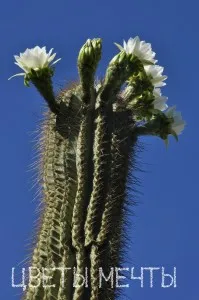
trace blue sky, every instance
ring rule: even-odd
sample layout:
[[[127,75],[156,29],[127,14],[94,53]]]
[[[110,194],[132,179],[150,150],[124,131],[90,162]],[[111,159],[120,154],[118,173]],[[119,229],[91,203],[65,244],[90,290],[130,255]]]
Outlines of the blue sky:
[[[187,127],[177,144],[171,137],[168,151],[160,139],[150,137],[140,139],[145,146],[140,156],[140,163],[145,172],[137,174],[143,184],[138,189],[143,193],[136,198],[139,204],[135,209],[135,215],[130,221],[131,225],[129,229],[132,243],[129,249],[129,267],[134,266],[138,276],[141,267],[166,267],[165,271],[171,272],[173,267],[177,266],[177,288],[160,288],[160,273],[155,279],[154,288],[150,288],[147,275],[144,288],[136,281],[131,282],[126,294],[130,299],[197,300],[199,295],[199,279],[198,272],[199,266],[198,213],[199,209],[198,192],[198,152],[199,148],[197,124],[199,103],[198,98],[198,49],[199,45],[198,30],[199,26],[198,15],[199,6],[196,0],[185,1],[175,0],[161,1],[157,0],[145,1],[90,0],[80,1],[75,0],[71,1],[58,0],[55,5],[53,0],[43,1],[7,0],[1,4],[0,18],[1,52],[1,123],[0,130],[1,134],[0,161],[1,198],[0,225],[1,246],[0,251],[1,262],[0,269],[0,299],[20,299],[21,289],[11,288],[11,268],[16,267],[27,255],[28,244],[32,235],[34,221],[37,217],[35,212],[37,201],[33,201],[37,189],[31,189],[33,172],[29,172],[29,166],[34,159],[34,132],[39,123],[43,109],[43,101],[34,88],[25,88],[21,77],[8,82],[7,78],[20,71],[14,64],[13,55],[36,45],[46,45],[48,49],[54,47],[57,55],[63,59],[57,65],[54,80],[55,90],[69,81],[77,78],[76,58],[80,48],[87,38],[101,37],[103,41],[103,55],[97,75],[103,75],[108,62],[117,52],[114,42],[121,43],[123,39],[139,35],[141,39],[151,42],[159,63],[165,67],[165,74],[168,75],[167,85],[164,89],[164,94],[169,97],[168,105],[177,105],[187,123]]]

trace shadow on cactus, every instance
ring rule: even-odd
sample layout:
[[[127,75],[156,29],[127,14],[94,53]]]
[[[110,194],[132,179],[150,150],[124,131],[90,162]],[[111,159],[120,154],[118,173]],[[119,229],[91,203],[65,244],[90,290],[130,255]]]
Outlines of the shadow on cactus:
[[[125,210],[127,203],[127,189],[129,174],[134,168],[137,141],[140,135],[153,135],[158,136],[168,145],[168,135],[172,135],[177,139],[184,128],[185,123],[182,119],[180,113],[175,111],[175,107],[168,108],[166,103],[167,97],[162,96],[160,88],[165,85],[166,76],[162,75],[164,69],[156,64],[155,55],[150,45],[137,37],[128,39],[123,46],[116,44],[120,51],[109,63],[104,78],[99,81],[95,81],[95,73],[101,57],[102,45],[101,39],[88,39],[79,52],[78,60],[79,82],[71,87],[61,91],[59,95],[55,97],[51,81],[54,71],[54,64],[60,60],[53,61],[56,54],[52,54],[53,48],[48,54],[45,47],[29,49],[15,57],[16,63],[24,72],[13,76],[23,76],[25,85],[33,84],[46,101],[49,107],[44,125],[42,138],[40,142],[42,147],[42,184],[44,208],[41,218],[41,223],[37,236],[37,241],[32,255],[31,268],[31,281],[23,296],[25,300],[47,299],[68,300],[85,300],[116,299],[118,292],[117,288],[111,285],[109,280],[101,282],[102,274],[108,278],[113,267],[119,267],[121,262],[122,238],[126,215]],[[51,285],[37,284],[38,271],[45,270],[46,279],[50,279]],[[88,281],[85,285],[84,279],[86,273]]]

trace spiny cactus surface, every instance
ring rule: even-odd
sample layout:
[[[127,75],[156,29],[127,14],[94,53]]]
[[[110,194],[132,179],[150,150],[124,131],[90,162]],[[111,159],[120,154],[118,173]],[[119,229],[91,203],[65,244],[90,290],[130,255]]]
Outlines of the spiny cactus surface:
[[[185,126],[180,114],[175,112],[175,108],[170,108],[165,112],[167,98],[161,95],[160,87],[164,85],[166,77],[162,75],[163,68],[155,64],[155,53],[151,50],[151,45],[141,41],[137,37],[124,43],[123,47],[117,44],[120,51],[109,63],[104,78],[99,81],[95,81],[95,73],[101,57],[102,47],[101,39],[87,40],[80,51],[77,62],[80,81],[71,87],[65,89],[55,97],[52,85],[52,78],[54,71],[52,64],[55,54],[47,53],[45,47],[29,49],[19,56],[15,56],[18,66],[24,70],[23,74],[26,85],[33,83],[45,100],[49,109],[45,118],[41,143],[42,154],[41,171],[44,209],[31,262],[32,276],[27,289],[24,294],[24,300],[114,300],[118,295],[116,286],[111,286],[110,282],[105,281],[100,285],[100,272],[103,271],[104,276],[108,277],[112,268],[120,266],[121,261],[123,228],[124,228],[128,178],[130,172],[134,171],[134,165],[137,141],[140,135],[155,135],[161,137],[168,145],[168,135],[173,135],[176,139]],[[45,270],[45,277],[47,284],[38,284],[38,273]]]

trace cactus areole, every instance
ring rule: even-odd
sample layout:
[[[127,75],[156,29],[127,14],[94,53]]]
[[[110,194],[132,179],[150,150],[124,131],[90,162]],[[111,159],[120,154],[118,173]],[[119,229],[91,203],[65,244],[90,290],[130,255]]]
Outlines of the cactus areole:
[[[151,45],[137,38],[127,40],[123,46],[116,44],[120,51],[109,63],[104,78],[100,80],[95,80],[95,73],[101,57],[102,47],[102,41],[98,38],[92,40],[88,39],[80,50],[77,62],[80,80],[75,84],[61,91],[58,96],[53,95],[52,78],[54,71],[53,64],[57,63],[60,59],[52,63],[56,54],[52,54],[53,48],[48,54],[45,47],[29,49],[15,57],[16,63],[24,72],[13,76],[24,76],[25,85],[32,83],[43,97],[48,105],[48,109],[43,127],[41,141],[41,172],[44,210],[42,212],[40,225],[37,235],[37,239],[31,259],[32,276],[31,281],[23,296],[23,300],[115,300],[119,294],[117,287],[108,280],[112,268],[120,267],[122,261],[124,226],[129,205],[133,205],[127,194],[127,188],[129,180],[129,173],[134,172],[137,141],[140,135],[153,135],[158,136],[168,144],[168,136],[172,135],[177,139],[185,124],[180,113],[175,111],[175,107],[167,109],[167,97],[162,96],[160,89],[165,83],[166,76],[162,75],[163,68],[155,64],[155,53],[151,50]],[[37,283],[37,270],[45,270],[45,275],[48,280],[46,284]]]

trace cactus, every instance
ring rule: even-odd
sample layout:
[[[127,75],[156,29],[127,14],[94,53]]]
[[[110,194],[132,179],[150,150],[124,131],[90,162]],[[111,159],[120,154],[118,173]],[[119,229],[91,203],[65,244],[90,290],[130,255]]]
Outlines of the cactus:
[[[158,136],[168,143],[168,135],[172,134],[176,139],[184,127],[184,122],[173,108],[164,113],[166,98],[162,96],[158,88],[164,85],[165,76],[161,74],[164,69],[155,65],[154,55],[149,44],[140,41],[138,37],[123,43],[124,47],[117,45],[121,51],[109,62],[104,79],[95,81],[95,73],[101,57],[102,47],[101,39],[88,39],[79,52],[78,61],[78,68],[80,81],[65,89],[55,97],[51,80],[55,69],[50,64],[56,55],[51,52],[47,53],[45,48],[27,49],[25,53],[15,57],[18,65],[26,72],[18,75],[23,75],[25,84],[33,83],[48,105],[48,110],[45,117],[40,144],[41,148],[41,172],[44,209],[41,218],[41,223],[37,236],[37,241],[32,256],[32,275],[30,284],[24,295],[24,300],[100,300],[117,299],[117,289],[106,282],[100,287],[99,282],[99,268],[107,277],[110,272],[111,267],[117,267],[121,264],[122,248],[122,241],[125,219],[125,211],[128,207],[127,200],[127,187],[129,179],[129,172],[134,170],[138,138],[142,135],[154,135]],[[37,283],[38,270],[45,270],[47,278],[51,278],[51,285],[45,286]],[[88,272],[88,285],[81,284],[86,271]],[[72,271],[68,271],[62,276],[63,268],[70,268],[76,272],[75,277]]]

